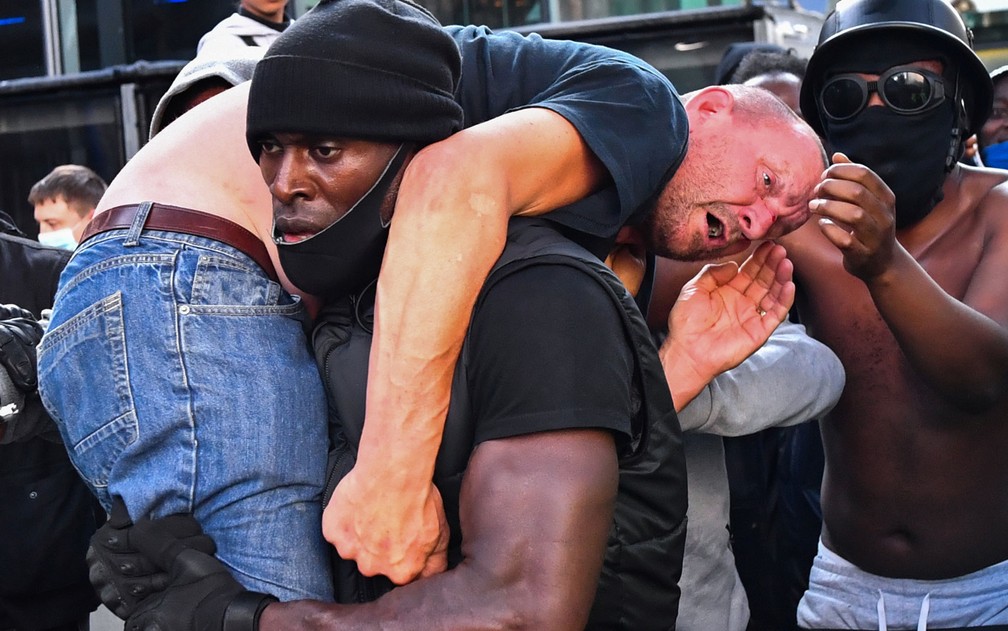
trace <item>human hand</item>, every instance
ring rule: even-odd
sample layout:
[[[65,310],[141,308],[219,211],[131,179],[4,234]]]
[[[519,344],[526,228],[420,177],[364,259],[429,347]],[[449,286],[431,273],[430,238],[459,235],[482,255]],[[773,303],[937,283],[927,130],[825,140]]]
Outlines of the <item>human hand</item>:
[[[132,526],[121,502],[115,506],[110,521],[93,536],[88,558],[91,577],[103,600],[117,615],[126,614],[127,622],[125,628],[131,631],[147,630],[166,631],[256,631],[261,611],[270,603],[276,601],[275,597],[246,590],[233,578],[226,567],[212,555],[213,543],[202,531],[195,519],[188,515],[174,515],[156,520],[142,519]]]
[[[641,284],[644,280],[644,275],[647,270],[646,255],[642,244],[626,243],[619,243],[610,250],[605,263],[619,278],[631,295],[637,295]]]
[[[971,164],[973,164],[972,160],[976,157],[979,151],[978,138],[975,133],[966,139],[962,158],[966,160]]]
[[[822,234],[842,252],[845,269],[853,275],[866,281],[879,275],[886,270],[892,261],[895,244],[895,196],[881,178],[868,167],[854,163],[843,153],[834,153],[833,164],[826,170],[823,181],[817,186],[809,206],[812,213],[820,216],[819,224]]]
[[[86,555],[91,583],[103,604],[119,617],[125,620],[135,612],[141,600],[155,592],[162,590],[168,585],[169,579],[167,572],[155,566],[130,540],[133,533],[132,523],[125,505],[121,498],[115,496],[109,518],[92,536]],[[161,526],[167,533],[183,542],[186,546],[212,555],[217,550],[211,538],[203,533],[199,524],[192,516],[179,514],[166,517],[160,520]]]
[[[432,483],[421,496],[402,497],[400,490],[389,486],[385,477],[362,474],[360,467],[355,467],[340,481],[323,513],[323,534],[343,559],[355,561],[360,572],[366,576],[385,575],[393,582],[400,585],[447,570],[447,550],[449,531],[440,493]]]
[[[15,304],[0,304],[0,320],[6,320],[16,318],[24,318],[32,320],[36,320],[33,313]]]
[[[792,279],[793,267],[783,247],[769,241],[760,245],[740,267],[733,262],[705,266],[699,274],[685,285],[669,316],[669,335],[662,346],[660,354],[677,409],[681,409],[715,376],[736,366],[763,344],[773,331],[786,317],[794,299],[795,288]]]
[[[5,368],[12,383],[23,392],[32,392],[37,389],[37,372],[36,347],[45,331],[31,313],[15,305],[0,305],[0,364]]]

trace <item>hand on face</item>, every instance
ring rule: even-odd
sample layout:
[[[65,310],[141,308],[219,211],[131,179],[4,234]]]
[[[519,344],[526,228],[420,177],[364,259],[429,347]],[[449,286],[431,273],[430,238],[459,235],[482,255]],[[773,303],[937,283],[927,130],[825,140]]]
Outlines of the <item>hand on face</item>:
[[[895,196],[879,176],[867,167],[853,162],[843,153],[834,153],[832,165],[824,172],[822,180],[815,190],[813,199],[809,203],[810,212],[819,217],[819,225],[823,235],[843,253],[845,270],[864,280],[876,277],[886,270],[892,259],[895,242]]]
[[[787,314],[794,300],[795,287],[792,281],[793,267],[783,247],[766,241],[739,267],[733,262],[707,266],[692,280],[685,285],[669,317],[669,337],[662,349],[662,360],[669,374],[668,352],[677,355],[675,371],[682,370],[701,376],[704,384],[718,374],[736,366],[762,345]]]

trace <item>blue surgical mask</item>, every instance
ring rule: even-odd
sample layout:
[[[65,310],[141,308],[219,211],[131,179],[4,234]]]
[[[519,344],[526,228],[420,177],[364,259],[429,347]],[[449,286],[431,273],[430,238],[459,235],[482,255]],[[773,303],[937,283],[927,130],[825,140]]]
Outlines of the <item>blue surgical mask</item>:
[[[1008,141],[1007,141],[984,147],[980,150],[981,158],[984,165],[990,167],[1004,169],[1008,169]]]
[[[75,250],[78,244],[74,237],[72,228],[66,228],[58,230],[39,233],[38,238],[39,243],[48,246],[72,251]]]

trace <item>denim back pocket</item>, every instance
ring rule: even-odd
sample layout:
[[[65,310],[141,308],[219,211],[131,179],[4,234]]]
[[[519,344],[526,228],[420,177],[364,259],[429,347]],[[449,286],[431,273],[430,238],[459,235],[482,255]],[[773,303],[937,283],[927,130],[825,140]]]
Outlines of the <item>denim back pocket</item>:
[[[77,469],[104,501],[111,470],[122,451],[137,439],[138,433],[136,413],[128,376],[122,300],[121,292],[116,292],[89,306],[46,334],[39,347],[39,389],[43,403],[58,426]]]

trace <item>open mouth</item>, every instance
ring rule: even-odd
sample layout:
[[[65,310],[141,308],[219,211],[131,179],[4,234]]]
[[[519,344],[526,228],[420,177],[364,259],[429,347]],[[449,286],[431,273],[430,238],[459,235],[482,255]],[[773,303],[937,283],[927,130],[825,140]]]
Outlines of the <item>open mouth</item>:
[[[289,244],[298,243],[308,239],[319,232],[312,223],[301,218],[284,215],[279,215],[274,220],[274,235],[276,243]]]
[[[281,241],[284,243],[297,243],[305,240],[313,236],[315,233],[306,232],[304,233],[282,233],[280,236]]]

